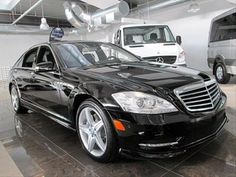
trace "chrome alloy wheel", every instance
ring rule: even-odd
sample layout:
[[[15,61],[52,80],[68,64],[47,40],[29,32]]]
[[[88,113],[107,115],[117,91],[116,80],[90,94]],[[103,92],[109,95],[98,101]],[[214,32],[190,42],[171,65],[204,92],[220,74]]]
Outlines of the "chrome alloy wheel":
[[[107,146],[107,135],[103,120],[97,110],[91,107],[85,107],[85,108],[81,110],[79,117],[79,131],[82,142],[88,152],[96,157],[100,157],[101,156],[105,153]]]
[[[223,73],[224,75],[223,70],[223,69],[220,65],[219,67],[217,67],[216,71],[216,75],[219,80],[222,80],[223,78]]]
[[[14,110],[17,111],[19,107],[19,99],[16,88],[14,87],[12,87],[11,94],[11,99]]]

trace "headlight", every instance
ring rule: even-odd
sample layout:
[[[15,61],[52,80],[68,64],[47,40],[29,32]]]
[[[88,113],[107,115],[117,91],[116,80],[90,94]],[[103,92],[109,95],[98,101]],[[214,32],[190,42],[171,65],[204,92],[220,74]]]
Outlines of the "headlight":
[[[179,54],[178,59],[180,63],[186,62],[185,61],[185,52],[183,51]]]
[[[111,95],[122,108],[125,111],[134,113],[147,114],[159,114],[173,112],[179,111],[176,108],[176,107],[166,100],[156,96],[140,92],[135,92],[129,91],[131,92],[121,92],[113,94]]]

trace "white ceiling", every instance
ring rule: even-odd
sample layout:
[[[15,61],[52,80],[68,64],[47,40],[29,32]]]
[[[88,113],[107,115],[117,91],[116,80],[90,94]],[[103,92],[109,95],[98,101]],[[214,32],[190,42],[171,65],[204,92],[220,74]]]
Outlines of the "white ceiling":
[[[64,10],[63,3],[66,1],[71,1],[76,2],[82,4],[86,11],[91,12],[93,12],[100,8],[107,8],[107,7],[117,3],[120,0],[43,0],[43,3],[30,12],[28,15],[40,17],[42,16],[42,9],[43,7],[44,15],[45,17],[49,17],[58,19],[62,19],[66,20],[65,12]],[[34,4],[39,0],[20,0],[20,1],[15,7],[12,11],[18,14],[22,14]],[[130,8],[134,8],[137,7],[137,4],[145,4],[148,6],[151,1],[155,1],[156,3],[160,3],[164,1],[165,0],[124,0],[130,4]],[[0,3],[4,1],[9,1],[7,0],[0,0]],[[200,0],[195,0],[198,1]]]
[[[43,3],[44,15],[49,17],[53,17],[57,18],[66,19],[64,12],[63,2],[67,1],[71,1],[83,4],[87,12],[93,12],[100,8],[103,9],[113,5],[119,2],[121,0],[43,0]],[[20,0],[20,2],[15,6],[15,10],[16,12],[21,14],[29,8],[35,3],[39,0]],[[131,8],[136,6],[138,4],[142,4],[147,3],[151,0],[124,0],[129,3]],[[31,15],[41,16],[42,12],[41,5],[37,6],[32,12],[28,13]],[[157,3],[162,1],[164,0],[155,0]],[[0,1],[4,1],[2,0],[0,0]]]
[[[0,10],[6,10],[7,11],[12,10],[13,6],[14,8],[15,6],[20,0],[1,0],[0,3]]]

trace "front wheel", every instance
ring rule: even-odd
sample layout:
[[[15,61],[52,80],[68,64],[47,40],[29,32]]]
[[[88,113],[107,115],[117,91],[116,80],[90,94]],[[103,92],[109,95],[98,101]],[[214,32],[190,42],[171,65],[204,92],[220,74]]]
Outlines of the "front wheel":
[[[114,134],[114,131],[109,120],[109,118],[100,105],[93,100],[92,99],[88,99],[82,103],[77,112],[77,131],[82,144],[83,148],[87,153],[87,154],[95,160],[101,162],[108,162],[113,161],[118,154],[118,151],[116,138]]]
[[[227,84],[229,82],[230,78],[230,74],[228,74],[225,66],[223,63],[217,63],[215,67],[215,77],[218,83],[225,84]]]

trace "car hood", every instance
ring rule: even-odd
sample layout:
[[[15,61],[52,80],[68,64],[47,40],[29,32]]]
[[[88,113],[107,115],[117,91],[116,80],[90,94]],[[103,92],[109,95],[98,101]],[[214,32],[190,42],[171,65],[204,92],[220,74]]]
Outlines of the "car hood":
[[[118,85],[123,87],[129,90],[158,89],[162,88],[172,90],[178,87],[195,82],[204,81],[204,79],[210,79],[208,76],[198,71],[186,67],[167,65],[145,63],[139,62],[141,63],[123,64],[117,64],[106,66],[99,66],[90,68],[83,70],[83,74],[98,80],[106,81],[114,85]],[[81,75],[81,70],[73,68],[72,71],[75,74],[79,72]]]
[[[178,56],[181,51],[182,51],[181,47],[177,44],[173,43],[158,43],[154,44],[148,44],[138,45],[124,46],[125,49],[136,55],[141,57],[142,58],[148,57],[161,56]]]

